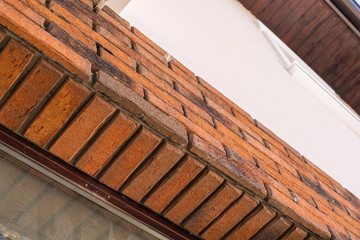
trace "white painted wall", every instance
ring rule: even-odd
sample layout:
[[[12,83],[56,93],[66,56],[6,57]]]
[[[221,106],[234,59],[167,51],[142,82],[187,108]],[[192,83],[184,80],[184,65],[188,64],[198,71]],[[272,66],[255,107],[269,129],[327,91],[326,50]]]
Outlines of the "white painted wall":
[[[352,131],[293,78],[282,65],[280,60],[262,33],[257,29],[252,16],[240,3],[234,0],[132,0],[120,15],[129,21],[146,35],[161,46],[186,66],[215,87],[265,125],[356,195],[360,197],[360,178],[358,173],[360,168],[360,137]],[[116,9],[116,0],[107,3]]]

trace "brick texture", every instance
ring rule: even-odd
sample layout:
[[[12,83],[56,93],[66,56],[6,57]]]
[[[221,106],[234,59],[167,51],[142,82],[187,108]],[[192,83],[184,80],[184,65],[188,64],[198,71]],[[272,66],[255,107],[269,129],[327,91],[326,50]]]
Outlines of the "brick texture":
[[[360,239],[360,200],[266,127],[185,66],[177,59],[166,59],[167,52],[108,7],[92,9],[98,1],[85,0],[77,1],[52,0],[47,2],[35,0],[3,0],[0,4],[0,123],[45,150],[108,187],[142,205],[202,239]],[[265,1],[254,2],[245,0],[244,4],[262,11],[264,4],[279,2]],[[88,212],[83,212],[73,219],[93,224]],[[53,234],[48,228],[40,231],[47,240]],[[8,181],[10,173],[2,172]],[[73,216],[73,212],[67,212],[63,215]],[[86,234],[99,236],[95,231]],[[73,209],[82,208],[77,204]]]

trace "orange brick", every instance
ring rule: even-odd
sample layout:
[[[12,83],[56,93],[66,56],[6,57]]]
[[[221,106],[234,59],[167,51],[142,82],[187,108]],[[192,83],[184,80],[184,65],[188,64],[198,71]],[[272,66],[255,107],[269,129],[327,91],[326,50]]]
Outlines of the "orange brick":
[[[181,62],[176,59],[174,59],[171,63],[171,64],[176,66],[179,69],[185,73],[190,77],[195,80],[197,80],[195,74],[181,63]]]
[[[204,98],[206,103],[210,106],[211,106],[211,102],[212,102],[219,106],[226,111],[230,113],[232,112],[230,107],[224,101],[223,102],[221,98],[214,94],[209,91],[205,91],[207,92],[203,92]],[[210,104],[209,102],[210,100]]]
[[[188,108],[184,107],[186,117],[197,125],[204,129],[210,128],[214,126],[213,125],[212,122],[209,122],[205,120],[201,117],[196,114]]]
[[[247,215],[258,205],[258,201],[254,199],[245,193],[241,198],[241,199],[237,201],[233,204],[210,225],[201,236],[205,239],[213,240],[220,239],[229,231],[236,225]]]
[[[15,40],[11,39],[4,49],[0,53],[0,100],[3,98],[6,93],[11,87],[23,71],[31,60],[34,54],[34,53]]]
[[[138,68],[139,73],[143,75],[144,77],[148,79],[155,84],[165,90],[167,90],[170,85],[171,88],[173,88],[173,82],[171,78],[170,77],[160,78],[152,73],[151,71],[141,65],[139,65]],[[167,86],[168,84],[169,86]]]
[[[172,139],[174,141],[183,146],[187,145],[187,133],[185,128],[178,122],[164,113],[144,99],[137,95],[134,91],[127,87],[121,82],[102,71],[98,71],[95,76],[96,82],[94,86],[95,89],[111,98],[113,100],[117,102],[124,108],[133,114],[139,117],[153,128]],[[174,112],[178,112],[174,110]]]
[[[250,217],[246,219],[246,221],[233,231],[231,233],[227,238],[228,239],[232,239],[236,240],[241,239],[249,239],[255,234],[277,214],[275,212],[271,210],[271,208],[265,205],[262,205],[261,209],[255,213],[253,213]]]
[[[40,60],[40,61],[32,70],[25,79],[15,91],[8,99],[0,110],[0,122],[15,131],[19,130],[19,129],[26,120],[29,115],[31,114],[41,101],[50,91],[59,80],[63,74],[59,70],[44,60]]]
[[[282,235],[290,228],[291,224],[290,222],[283,217],[277,217],[270,222],[270,223],[260,230],[257,235],[252,238],[255,239],[259,239],[257,240],[266,239],[277,239]]]
[[[170,62],[169,65],[174,72],[175,73],[179,76],[187,81],[187,82],[192,83],[197,83],[196,77],[192,76],[190,76],[181,69],[175,64],[172,62]]]
[[[93,8],[93,0],[79,0],[79,1],[88,6],[91,8]]]
[[[307,232],[300,228],[301,227],[295,226],[289,233],[285,235],[282,239],[287,240],[302,240],[306,238],[307,234]]]
[[[167,108],[172,107],[178,111],[182,114],[183,114],[183,109],[181,103],[172,98],[169,98],[165,99],[161,97],[159,97],[153,94],[152,92],[145,90],[146,99],[153,104],[163,111],[167,114],[168,114],[172,111]]]
[[[78,152],[111,115],[112,115],[115,110],[115,108],[104,100],[97,96],[96,96],[90,100],[90,101],[82,110],[70,124],[61,134],[51,147],[49,151],[62,158],[65,162],[70,162],[73,158]]]
[[[111,158],[116,151],[135,131],[139,125],[139,124],[134,121],[128,117],[121,113],[112,120],[112,121],[106,128],[86,150],[76,162],[75,166],[81,170],[92,176],[95,176]]]
[[[43,147],[51,140],[63,125],[67,121],[74,111],[84,100],[88,96],[90,92],[89,90],[73,80],[69,79],[61,87],[49,101],[44,108],[35,119],[28,128],[24,134],[25,137],[39,145]]]
[[[192,186],[179,196],[177,200],[164,214],[164,216],[173,222],[179,224],[205,200],[211,193],[215,191],[217,187],[219,187],[223,180],[220,176],[211,171],[208,171],[198,179]]]
[[[145,199],[144,204],[146,206],[158,213],[161,213],[168,205],[188,184],[201,172],[205,165],[203,165],[193,158],[188,156],[167,178],[163,180],[151,194]]]
[[[116,56],[111,54],[107,51],[102,48],[100,48],[99,51],[99,55],[106,61],[117,67],[119,67],[119,70],[125,71],[120,66],[122,65],[118,64],[118,61],[122,60],[121,61],[129,66],[133,69],[136,69],[136,61],[132,58],[129,56],[125,55],[121,58],[119,58]]]
[[[30,43],[49,57],[56,61],[57,61],[74,74],[85,80],[89,79],[91,72],[91,68],[89,60],[85,59],[60,41],[52,36],[39,26],[20,13],[12,7],[1,0],[0,5],[0,22],[10,30]],[[38,5],[42,5],[36,1]]]
[[[136,201],[140,201],[154,186],[180,159],[184,154],[181,150],[175,147],[166,141],[155,153],[155,154],[150,157],[149,161],[136,172],[132,178],[132,180],[122,188],[122,193]]]
[[[117,32],[111,32],[111,33],[106,29],[103,27],[99,25],[96,25],[95,27],[95,31],[111,42],[115,45],[120,48],[122,48],[124,44],[125,44],[130,47],[131,47],[131,43],[130,39],[120,32],[119,32],[115,30]]]
[[[251,117],[251,115],[246,112],[239,107],[238,106],[235,110],[233,107],[232,111],[234,116],[239,120],[245,123],[249,123],[247,125],[251,124],[255,124],[255,120]]]
[[[330,239],[331,236],[326,224],[325,225],[324,220],[316,216],[311,212],[305,209],[291,199],[287,198],[284,194],[281,193],[276,189],[270,186],[268,192],[271,192],[268,202],[274,206],[278,209],[283,213],[302,224],[324,239]]]
[[[114,21],[121,24],[128,29],[130,29],[130,23],[124,19],[119,16],[119,14],[114,11],[109,7],[108,6],[104,6],[102,9],[102,11],[99,11],[99,9],[96,9],[96,11],[99,15],[103,15],[103,13],[106,13],[106,15],[112,18],[113,18]]]
[[[136,28],[134,27],[131,28],[131,29],[134,34],[140,38],[149,45],[161,55],[164,56],[166,53],[166,51],[164,50],[151,40],[148,38]]]
[[[182,84],[176,83],[176,87],[177,91],[187,98],[195,103],[199,103],[200,102],[199,106],[203,105],[204,101],[203,96],[200,90],[199,90],[191,84],[185,82]]]
[[[24,2],[17,0],[3,0],[10,5],[11,5],[17,10],[23,14],[28,18],[41,27],[45,26],[44,25],[45,19],[37,13],[34,11],[28,6],[27,7],[26,1]]]
[[[136,51],[147,59],[151,62],[154,62],[159,61],[163,64],[167,66],[167,62],[163,55],[161,55],[158,53],[154,51],[151,53],[139,44],[137,43],[135,43],[134,46],[134,50]]]
[[[161,141],[161,138],[157,136],[152,132],[144,127],[121,151],[119,155],[114,159],[104,171],[99,178],[100,181],[109,187],[118,190],[124,183],[127,179],[133,172],[153,151],[156,147]]]
[[[184,223],[184,227],[191,232],[195,234],[198,234],[226,209],[227,205],[228,206],[242,194],[241,190],[229,184],[227,184],[215,194],[210,199],[206,200],[205,204],[204,204],[192,214],[190,218]]]
[[[79,28],[81,28],[81,24],[80,26],[79,23],[80,21],[84,23],[90,27],[92,27],[92,20],[87,16],[77,9],[73,7],[69,9],[69,5],[72,6],[71,3],[70,2],[72,1],[66,2],[60,2],[60,4],[57,2],[53,1],[49,3],[49,8],[53,11],[59,16],[62,17],[75,26]]]

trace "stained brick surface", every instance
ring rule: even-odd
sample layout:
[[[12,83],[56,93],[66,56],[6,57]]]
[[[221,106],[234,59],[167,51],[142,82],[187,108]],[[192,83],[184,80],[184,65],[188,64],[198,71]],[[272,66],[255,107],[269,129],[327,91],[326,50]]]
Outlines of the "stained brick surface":
[[[264,126],[176,59],[165,59],[167,52],[113,11],[108,7],[92,9],[99,2],[90,0],[72,1],[54,0],[49,2],[34,0],[5,0],[0,2],[0,123],[53,154],[111,188],[141,204],[203,239],[317,239],[360,239],[360,200],[337,182]],[[260,11],[267,2],[279,4],[280,0],[266,1],[244,1],[245,6],[253,5]],[[41,233],[46,238],[50,238],[52,232],[45,228]],[[84,214],[75,218],[81,221],[89,215]]]
[[[72,159],[75,155],[102,125],[106,120],[115,110],[115,108],[104,100],[97,96],[96,96],[90,100],[90,101],[62,133],[60,136],[51,147],[50,151],[64,160],[68,162]]]
[[[33,53],[29,49],[25,47],[17,41],[13,39],[11,39],[4,49],[1,51],[0,56],[0,99],[1,99],[20,75],[27,65],[31,60]]]
[[[28,128],[24,134],[25,137],[36,143],[41,146],[45,146],[60,129],[63,125],[69,118],[74,111],[84,100],[89,94],[89,90],[80,84],[72,80],[67,80],[63,85],[55,94],[49,101],[44,108],[35,119]]]
[[[103,173],[99,179],[101,182],[114,189],[119,189],[124,183],[131,173],[149,156],[159,143],[160,143],[161,139],[153,133],[147,129],[142,129],[125,147],[115,159],[107,168]]]
[[[62,73],[52,65],[42,59],[33,69],[5,103],[0,110],[0,122],[16,132],[19,129],[26,119],[35,109],[39,104],[42,99],[49,93],[52,87],[61,79]]]

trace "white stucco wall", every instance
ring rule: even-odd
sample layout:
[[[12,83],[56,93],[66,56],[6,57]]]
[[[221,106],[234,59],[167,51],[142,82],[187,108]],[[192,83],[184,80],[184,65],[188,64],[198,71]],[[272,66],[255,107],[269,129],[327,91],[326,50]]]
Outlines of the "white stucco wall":
[[[234,0],[132,0],[120,15],[129,21],[146,35],[161,46],[199,76],[203,78],[265,125],[356,195],[360,197],[360,179],[359,175],[360,163],[360,137],[352,131],[295,80],[280,63],[280,60],[262,33],[257,29],[252,16],[240,3]],[[116,8],[116,0],[108,2],[110,6]]]

